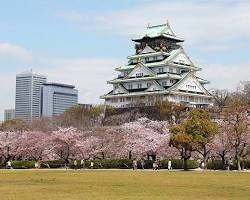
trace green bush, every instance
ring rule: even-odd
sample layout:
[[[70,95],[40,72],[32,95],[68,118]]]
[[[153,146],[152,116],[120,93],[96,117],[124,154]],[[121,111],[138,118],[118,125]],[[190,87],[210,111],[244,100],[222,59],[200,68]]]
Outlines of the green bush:
[[[126,159],[105,159],[103,160],[94,160],[94,169],[109,169],[113,168],[122,169],[132,168],[132,160]],[[77,160],[77,166],[74,166],[74,161],[72,161],[69,163],[69,167],[72,168],[82,168],[82,166],[80,164],[80,160]],[[85,161],[85,168],[91,168],[90,163],[92,162],[88,160],[89,161]]]
[[[225,169],[225,165],[224,167],[223,164],[221,160],[210,160],[209,162],[208,160],[207,168],[209,169],[220,170]],[[250,169],[250,160],[243,160],[245,161],[241,161],[241,166],[245,168],[246,169]],[[237,168],[237,164],[235,160],[233,162],[233,166],[231,166],[232,171],[233,170],[236,170]]]
[[[12,168],[15,169],[27,169],[34,168],[35,164],[36,161],[29,161],[23,160],[25,161],[12,161],[11,164]]]
[[[171,165],[172,169],[183,169],[184,167],[184,161],[179,159],[171,159]],[[199,167],[199,165],[198,161],[194,160],[188,160],[187,163],[188,169],[194,169]],[[168,167],[168,161],[170,160],[162,160],[161,163],[161,168],[163,169],[167,169]]]
[[[210,160],[209,162],[208,160],[207,167],[209,169],[220,170],[225,169],[225,167],[221,160]]]
[[[250,169],[250,160],[243,160],[245,161],[241,161],[241,165],[242,167],[243,165],[244,169]]]
[[[103,160],[94,160],[94,169],[131,169],[133,166],[133,160],[125,159],[105,159]],[[15,169],[25,169],[34,168],[35,166],[35,162],[37,161],[12,161],[12,167]],[[53,160],[49,161],[45,161],[41,164],[41,168],[61,168],[65,167],[65,161],[63,160]],[[175,159],[171,160],[172,164],[172,169],[183,169],[183,160],[173,160]],[[72,168],[77,168],[78,169],[83,168],[80,164],[81,160],[77,160],[77,165],[76,167],[74,166],[74,162],[72,159],[67,165],[67,167]],[[195,160],[188,160],[188,168],[191,169],[197,168],[199,165],[197,161]],[[152,169],[153,165],[153,161],[151,160],[144,160],[145,164],[144,168],[147,169]],[[167,169],[168,167],[168,160],[163,160],[162,159],[160,168],[163,169]],[[90,168],[90,162],[92,161],[86,160],[84,168]],[[137,164],[138,169],[141,169],[141,164],[140,159]],[[249,168],[250,162],[246,162],[246,166],[248,166]],[[210,162],[207,166],[211,166]]]
[[[63,160],[53,160],[49,161],[46,161],[41,164],[41,168],[60,168],[65,167],[65,161]]]

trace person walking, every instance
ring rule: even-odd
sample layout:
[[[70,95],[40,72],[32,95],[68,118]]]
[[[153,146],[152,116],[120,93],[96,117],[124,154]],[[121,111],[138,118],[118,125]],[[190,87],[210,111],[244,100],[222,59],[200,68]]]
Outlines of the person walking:
[[[168,170],[171,170],[171,160],[169,160],[168,163]]]
[[[135,158],[133,161],[133,170],[137,170],[137,160]]]
[[[141,166],[142,170],[144,170],[145,162],[143,158],[141,160]]]
[[[159,170],[160,168],[161,162],[160,164],[160,159],[156,160],[156,169]]]

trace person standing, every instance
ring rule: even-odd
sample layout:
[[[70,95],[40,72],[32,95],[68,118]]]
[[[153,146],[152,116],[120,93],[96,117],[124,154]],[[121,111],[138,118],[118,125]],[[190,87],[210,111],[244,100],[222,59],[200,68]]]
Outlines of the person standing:
[[[8,162],[7,160],[6,167],[7,169],[11,169],[12,168],[10,159]]]
[[[133,161],[133,170],[136,170],[137,168],[137,160],[135,158]]]
[[[92,170],[94,167],[94,163],[92,159],[91,158],[90,166]]]
[[[233,161],[231,157],[228,162],[229,170],[233,170]]]
[[[143,158],[141,160],[141,167],[144,171],[145,162]]]
[[[153,161],[153,170],[156,170],[156,161]]]
[[[85,162],[83,158],[80,163],[81,165],[82,170],[84,167],[85,169]]]
[[[74,168],[76,171],[77,167],[77,160],[74,160]]]
[[[168,163],[168,170],[171,170],[171,160],[169,160]]]

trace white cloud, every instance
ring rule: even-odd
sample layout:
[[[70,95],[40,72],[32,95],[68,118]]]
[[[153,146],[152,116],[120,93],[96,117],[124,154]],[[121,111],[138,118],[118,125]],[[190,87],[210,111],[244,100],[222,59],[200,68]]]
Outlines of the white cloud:
[[[250,2],[248,1],[198,1],[156,1],[142,2],[141,4],[131,8],[113,11],[106,11],[94,13],[81,13],[78,11],[70,11],[68,14],[68,19],[65,13],[63,17],[75,22],[78,22],[81,28],[93,29],[97,30],[101,33],[125,35],[127,37],[132,37],[142,32],[147,23],[155,24],[156,23],[163,23],[168,19],[177,35],[182,36],[186,39],[188,45],[197,45],[200,49],[215,50],[223,50],[241,45],[245,45],[243,38],[250,40],[250,11]],[[77,18],[75,21],[71,16],[76,14]]]
[[[9,43],[3,42],[5,43],[0,43],[0,57],[2,58],[6,58],[14,59],[27,62],[31,62],[33,59],[33,57],[31,53],[26,49],[20,46]]]
[[[232,64],[206,64],[206,67],[203,68],[202,72],[198,73],[203,77],[211,82],[207,87],[208,89],[211,88],[227,89],[231,90],[235,90],[238,85],[239,85],[240,81],[244,81],[249,80],[250,68],[250,62],[246,63]]]

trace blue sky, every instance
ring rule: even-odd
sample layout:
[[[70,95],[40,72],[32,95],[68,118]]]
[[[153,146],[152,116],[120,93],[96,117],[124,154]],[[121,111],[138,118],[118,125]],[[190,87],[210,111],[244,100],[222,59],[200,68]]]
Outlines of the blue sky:
[[[69,1],[65,0],[14,0],[5,1],[0,0],[0,88],[1,92],[0,101],[0,114],[4,109],[14,107],[15,87],[15,74],[32,69],[36,72],[47,75],[49,81],[55,81],[75,84],[79,91],[79,101],[83,103],[101,103],[99,96],[111,89],[105,82],[117,75],[113,69],[118,65],[126,64],[126,56],[134,53],[134,46],[130,39],[140,34],[148,23],[152,24],[163,23],[168,19],[176,35],[185,39],[184,48],[194,63],[204,68],[200,76],[211,81],[207,88],[222,88],[235,89],[241,80],[249,80],[250,70],[250,2],[246,0],[209,0],[172,1],[164,0],[126,0],[122,1],[108,0],[73,0]]]

